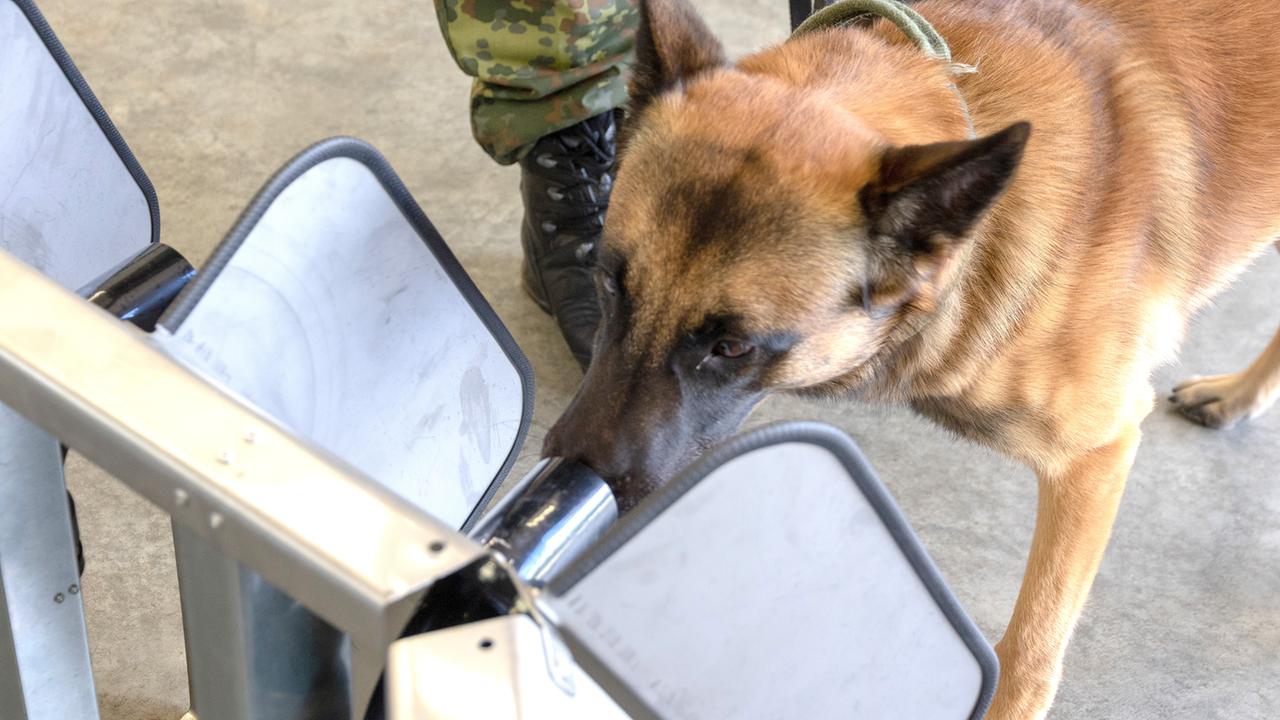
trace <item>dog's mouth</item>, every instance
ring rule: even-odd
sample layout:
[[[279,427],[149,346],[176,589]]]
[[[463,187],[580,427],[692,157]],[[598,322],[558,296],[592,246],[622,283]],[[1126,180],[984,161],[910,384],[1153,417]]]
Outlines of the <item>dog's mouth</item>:
[[[691,442],[691,448],[686,452],[675,452],[681,459],[669,465],[640,463],[643,467],[633,467],[624,473],[609,473],[590,466],[590,461],[584,462],[593,472],[600,476],[612,492],[620,514],[627,513],[676,478],[682,470],[694,462],[718,443],[717,437],[699,437]]]

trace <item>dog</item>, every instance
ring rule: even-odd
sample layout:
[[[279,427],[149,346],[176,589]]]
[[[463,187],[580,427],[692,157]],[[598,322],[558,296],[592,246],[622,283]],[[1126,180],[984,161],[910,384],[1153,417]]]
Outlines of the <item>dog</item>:
[[[1039,480],[1038,518],[1023,582],[1008,629],[996,647],[1003,671],[988,717],[1000,720],[1043,718],[1053,702],[1065,649],[1102,557],[1140,436],[1140,424],[1155,406],[1152,369],[1174,356],[1187,320],[1272,243],[1280,230],[1280,46],[1263,40],[1280,30],[1280,5],[1269,0],[923,0],[913,5],[949,41],[956,61],[978,67],[965,76],[922,52],[888,21],[815,31],[732,63],[687,0],[650,0],[642,5],[629,118],[599,260],[598,286],[604,317],[581,389],[545,439],[544,454],[578,458],[608,478],[624,509],[635,504],[708,446],[734,431],[754,406],[771,393],[788,392],[906,404],[946,428],[1031,465]],[[1267,410],[1280,392],[1279,336],[1256,362],[1238,373],[1190,380],[1174,389],[1172,401],[1189,419],[1224,428]]]

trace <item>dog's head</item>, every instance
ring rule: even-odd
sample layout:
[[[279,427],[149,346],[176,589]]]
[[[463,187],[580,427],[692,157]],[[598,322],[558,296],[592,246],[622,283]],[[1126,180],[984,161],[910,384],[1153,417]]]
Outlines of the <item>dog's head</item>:
[[[956,100],[904,94],[895,120],[865,117],[794,75],[808,69],[730,67],[718,43],[685,0],[652,0],[644,5],[625,146],[607,220],[597,279],[604,317],[595,341],[594,358],[575,399],[547,437],[544,453],[580,459],[610,480],[624,508],[631,506],[712,443],[731,433],[762,398],[777,390],[856,388],[886,353],[934,310],[970,234],[1011,179],[1030,131],[1024,123],[975,141],[892,144],[885,133],[942,133],[935,108]],[[909,72],[932,73],[940,79],[930,92],[950,93],[938,64],[904,52]]]

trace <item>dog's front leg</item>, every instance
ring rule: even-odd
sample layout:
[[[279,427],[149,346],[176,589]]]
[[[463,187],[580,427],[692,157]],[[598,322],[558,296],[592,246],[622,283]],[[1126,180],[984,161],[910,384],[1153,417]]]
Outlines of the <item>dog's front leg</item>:
[[[992,720],[1038,720],[1046,715],[1059,682],[1065,650],[1105,550],[1140,435],[1136,426],[1113,441],[1076,458],[1058,472],[1041,474],[1036,526],[1024,578],[1010,624],[996,649],[1002,665],[999,686],[988,717]]]

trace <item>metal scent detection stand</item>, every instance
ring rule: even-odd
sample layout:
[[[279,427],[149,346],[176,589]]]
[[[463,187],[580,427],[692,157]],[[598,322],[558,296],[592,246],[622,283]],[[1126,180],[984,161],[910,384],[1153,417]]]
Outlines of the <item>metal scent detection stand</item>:
[[[62,443],[81,453],[172,516],[194,717],[206,720],[321,718],[468,718],[981,717],[995,684],[994,654],[958,605],[850,439],[813,423],[765,428],[713,451],[621,520],[608,486],[586,467],[555,458],[542,462],[481,519],[523,443],[532,406],[532,377],[523,355],[384,158],[362,141],[338,137],[304,151],[267,183],[199,274],[159,241],[158,208],[145,175],[34,6],[26,0],[0,0],[0,720],[96,718],[97,712],[76,561],[76,534],[62,476]]]
[[[81,301],[7,255],[0,258],[0,310],[34,299],[38,312],[0,314],[0,398],[133,487],[207,544],[212,552],[243,564],[359,646],[383,649],[391,657],[387,702],[392,717],[520,717],[536,708],[562,708],[568,717],[746,717],[751,707],[769,718],[791,707],[806,716],[832,716],[832,708],[872,708],[876,717],[971,717],[989,694],[993,678],[990,651],[958,608],[849,439],[830,428],[802,424],[764,429],[717,450],[609,531],[538,593],[518,578],[512,561],[488,551],[194,374],[161,352],[149,338]],[[351,707],[301,681],[292,687],[310,706],[293,717],[362,717],[376,675],[354,675]],[[779,679],[809,667],[802,693]],[[174,404],[199,420],[175,423]],[[774,524],[790,528],[785,538],[759,529]],[[723,656],[761,659],[724,664]],[[69,332],[48,333],[56,319]],[[223,661],[237,672],[234,655]]]

